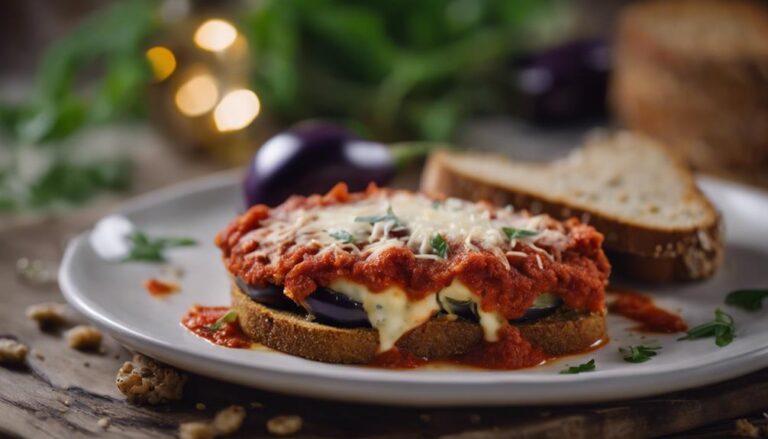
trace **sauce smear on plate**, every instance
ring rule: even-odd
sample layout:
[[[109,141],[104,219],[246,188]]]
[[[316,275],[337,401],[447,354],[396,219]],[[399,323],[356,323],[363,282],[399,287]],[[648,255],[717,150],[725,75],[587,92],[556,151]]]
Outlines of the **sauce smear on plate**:
[[[195,334],[215,344],[232,348],[251,348],[252,342],[242,331],[237,321],[231,322],[223,322],[219,328],[214,331],[211,327],[216,321],[230,310],[230,308],[221,306],[215,307],[208,307],[195,305],[185,314],[181,321],[182,325]]]
[[[639,330],[647,332],[660,333],[673,333],[686,331],[688,327],[685,321],[678,315],[660,308],[656,306],[651,298],[642,294],[636,292],[623,290],[619,291],[615,291],[616,300],[609,306],[610,312],[620,315],[635,321],[640,324]]]

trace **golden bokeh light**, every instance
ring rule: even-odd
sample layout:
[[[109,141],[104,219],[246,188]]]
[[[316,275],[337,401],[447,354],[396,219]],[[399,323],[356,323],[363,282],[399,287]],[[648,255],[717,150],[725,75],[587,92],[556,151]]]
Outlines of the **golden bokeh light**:
[[[184,114],[191,117],[202,115],[211,110],[216,104],[219,95],[216,82],[212,76],[208,74],[200,74],[193,77],[181,85],[177,91],[175,97],[175,102],[180,111]]]
[[[156,46],[147,50],[146,56],[152,68],[155,80],[159,82],[169,77],[176,70],[176,59],[172,51],[165,47],[160,46]]]
[[[246,89],[239,89],[227,93],[216,107],[214,111],[214,121],[218,130],[223,132],[240,130],[248,126],[258,115],[260,111],[260,102],[257,96],[253,91]]]
[[[196,31],[194,35],[194,42],[202,49],[214,52],[223,51],[232,45],[236,40],[238,33],[235,27],[227,21],[219,19],[210,19],[201,24]]]

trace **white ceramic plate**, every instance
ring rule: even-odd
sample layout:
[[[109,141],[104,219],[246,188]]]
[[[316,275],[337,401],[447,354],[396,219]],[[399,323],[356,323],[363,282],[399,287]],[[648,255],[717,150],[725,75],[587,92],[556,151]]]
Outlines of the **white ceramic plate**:
[[[727,253],[725,265],[714,279],[701,283],[653,289],[653,296],[661,307],[679,311],[691,326],[713,319],[714,308],[723,307],[736,319],[737,336],[732,344],[718,349],[712,339],[675,342],[676,336],[654,336],[664,346],[657,357],[643,364],[624,363],[616,348],[640,341],[640,336],[628,330],[632,323],[619,317],[609,317],[610,344],[596,352],[564,358],[542,367],[516,371],[485,371],[466,369],[436,369],[399,371],[319,363],[271,351],[232,349],[216,346],[187,332],[178,321],[191,304],[228,305],[228,282],[212,237],[235,216],[241,205],[238,176],[229,173],[174,187],[137,199],[119,211],[150,234],[191,236],[198,239],[202,245],[170,252],[172,262],[185,268],[181,292],[162,300],[151,297],[142,287],[143,279],[157,275],[159,266],[142,263],[109,263],[96,256],[89,243],[87,233],[69,243],[60,271],[60,282],[67,300],[97,325],[129,347],[179,367],[205,375],[250,386],[293,394],[325,398],[405,405],[530,404],[586,403],[652,395],[718,382],[768,366],[768,309],[753,314],[723,305],[725,294],[736,288],[768,286],[768,194],[731,183],[705,178],[699,181],[724,214],[727,227]],[[566,364],[577,365],[594,357],[598,367],[595,372],[572,375],[557,374]]]

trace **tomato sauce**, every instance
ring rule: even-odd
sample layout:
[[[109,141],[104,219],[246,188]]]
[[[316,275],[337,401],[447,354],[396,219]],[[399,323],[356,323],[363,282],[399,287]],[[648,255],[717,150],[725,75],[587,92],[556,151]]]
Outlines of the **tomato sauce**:
[[[151,296],[156,297],[163,297],[176,292],[179,291],[180,287],[177,283],[160,280],[156,278],[148,278],[144,283],[144,287]]]
[[[242,331],[237,321],[231,322],[224,322],[217,331],[210,328],[217,320],[231,309],[228,307],[206,307],[198,305],[194,305],[183,317],[181,321],[182,325],[195,334],[215,344],[232,348],[249,348],[253,343]]]
[[[397,348],[394,348],[377,355],[366,365],[368,366],[392,369],[411,369],[419,367],[429,363],[429,360],[416,356],[406,351],[401,350]]]
[[[662,333],[673,333],[686,331],[688,327],[685,321],[678,315],[665,310],[656,306],[651,298],[642,294],[635,292],[622,290],[617,292],[614,288],[616,295],[616,299],[609,307],[610,312],[626,317],[639,323],[638,329],[645,332]]]

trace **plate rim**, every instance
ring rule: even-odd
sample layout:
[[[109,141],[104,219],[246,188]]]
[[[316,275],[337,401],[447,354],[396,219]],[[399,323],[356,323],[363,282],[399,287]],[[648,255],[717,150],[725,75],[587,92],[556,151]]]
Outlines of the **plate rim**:
[[[427,395],[420,398],[398,397],[394,393],[376,394],[360,391],[339,390],[328,385],[310,385],[298,389],[285,385],[285,381],[301,375],[302,379],[322,379],[344,384],[387,385],[398,384],[431,387],[446,384],[445,377],[439,377],[440,372],[415,372],[371,369],[371,373],[351,376],[343,373],[352,366],[329,365],[340,370],[337,374],[329,374],[301,366],[297,370],[271,367],[267,364],[244,364],[228,359],[211,358],[203,352],[191,352],[162,341],[157,337],[149,337],[110,319],[90,305],[71,277],[70,268],[77,253],[88,241],[89,228],[68,242],[59,272],[59,283],[65,299],[97,326],[114,336],[118,341],[140,352],[145,352],[163,361],[197,373],[246,385],[281,392],[329,399],[401,405],[454,406],[472,404],[499,405],[585,403],[640,397],[676,391],[723,381],[758,370],[768,365],[768,344],[737,355],[718,359],[705,367],[706,373],[690,373],[692,369],[665,365],[657,369],[634,372],[631,377],[650,381],[646,389],[639,389],[636,383],[632,392],[623,387],[620,391],[607,387],[600,392],[585,394],[579,389],[626,377],[626,372],[618,370],[601,371],[595,374],[565,375],[535,375],[535,383],[529,382],[530,375],[500,371],[473,371],[469,380],[451,384],[455,387],[478,386],[507,386],[556,385],[574,387],[567,397],[541,394],[530,395],[526,398],[473,395],[461,395],[455,399],[435,398]],[[226,171],[180,183],[136,197],[118,206],[112,213],[129,215],[166,201],[192,195],[201,191],[211,191],[235,184],[242,170]],[[746,191],[768,200],[768,191],[713,177],[698,177],[698,182],[707,185],[723,185],[727,190]],[[230,369],[250,369],[269,376],[257,381],[244,379],[242,371],[225,377],[210,370],[214,366]],[[672,380],[682,372],[689,372],[684,384]],[[662,382],[666,383],[663,391],[657,390]],[[326,393],[332,387],[334,394]],[[202,366],[194,366],[198,361]]]

